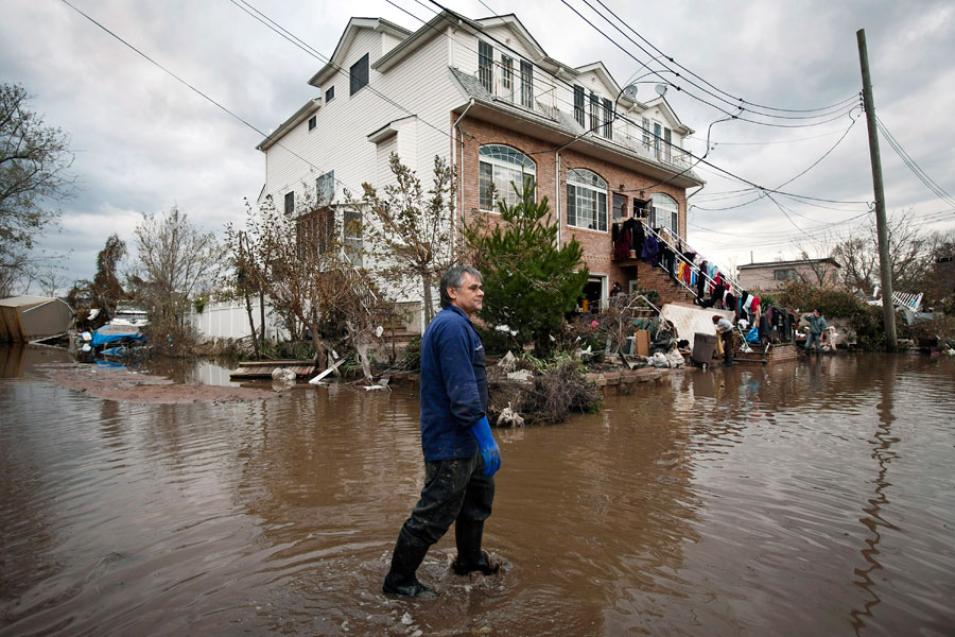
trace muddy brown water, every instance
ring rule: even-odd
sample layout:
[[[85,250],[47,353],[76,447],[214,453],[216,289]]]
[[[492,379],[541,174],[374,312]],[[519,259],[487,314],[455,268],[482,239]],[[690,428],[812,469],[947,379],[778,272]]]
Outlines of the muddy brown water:
[[[378,592],[393,541],[422,484],[416,397],[412,388],[368,394],[341,387],[296,389],[275,400],[232,404],[137,405],[93,398],[48,382],[41,366],[61,360],[57,351],[0,352],[0,635],[470,635],[953,635],[955,624],[955,361],[908,356],[840,356],[786,365],[678,372],[659,385],[641,385],[636,394],[608,398],[604,411],[551,427],[498,432],[504,460],[485,546],[510,564],[504,576],[470,580],[449,574],[453,533],[432,550],[419,575],[441,591],[434,601],[390,601]],[[227,380],[226,370],[199,366],[188,379]]]

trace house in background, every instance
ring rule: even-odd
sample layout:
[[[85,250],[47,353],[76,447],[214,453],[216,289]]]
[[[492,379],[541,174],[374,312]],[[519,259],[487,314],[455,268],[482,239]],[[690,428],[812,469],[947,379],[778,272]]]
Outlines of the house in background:
[[[835,259],[830,258],[749,263],[738,267],[738,279],[743,289],[771,292],[781,290],[790,281],[798,281],[822,287],[844,287],[839,275],[841,267]]]
[[[681,122],[665,98],[649,84],[625,91],[600,61],[575,67],[551,58],[513,14],[474,20],[444,11],[413,32],[381,18],[351,18],[328,63],[308,80],[318,93],[257,146],[267,159],[263,194],[291,214],[310,189],[329,205],[330,214],[344,220],[343,188],[360,195],[362,181],[380,187],[392,182],[388,161],[393,151],[428,184],[435,155],[445,157],[457,172],[456,220],[471,220],[480,215],[496,216],[499,200],[511,203],[518,199],[510,184],[532,184],[537,198],[547,197],[559,226],[559,242],[580,241],[591,277],[586,292],[593,305],[605,301],[613,282],[644,288],[656,281],[648,266],[637,259],[613,260],[611,225],[640,213],[652,227],[666,228],[677,237],[686,236],[686,189],[703,185],[682,146],[691,129]],[[351,236],[343,239],[359,246],[363,237]]]

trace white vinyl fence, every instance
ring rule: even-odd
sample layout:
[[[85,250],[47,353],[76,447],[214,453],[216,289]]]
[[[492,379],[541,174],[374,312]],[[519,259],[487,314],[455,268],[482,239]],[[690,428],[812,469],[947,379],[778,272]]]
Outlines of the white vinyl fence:
[[[192,310],[189,316],[189,320],[198,333],[200,341],[223,339],[238,339],[250,337],[250,330],[247,312],[243,301],[227,301],[223,302],[209,302],[200,314]],[[273,314],[271,306],[266,299],[265,308],[266,338],[270,340],[286,340],[289,334]],[[261,330],[259,304],[256,299],[252,304],[253,318],[257,334]]]

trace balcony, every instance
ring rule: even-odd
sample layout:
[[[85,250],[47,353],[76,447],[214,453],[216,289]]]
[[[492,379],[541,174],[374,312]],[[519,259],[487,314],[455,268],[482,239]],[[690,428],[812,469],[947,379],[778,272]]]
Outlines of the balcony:
[[[569,122],[574,122],[574,114],[571,106],[563,104],[555,97],[556,87],[540,92],[536,91],[530,96],[523,94],[520,74],[512,71],[509,77],[503,68],[496,64],[489,77],[480,71],[474,72],[474,77],[491,96],[495,100],[548,119],[563,129],[567,129]],[[690,153],[677,146],[668,145],[661,139],[655,144],[651,133],[649,140],[645,141],[645,134],[640,126],[619,118],[613,123],[612,138],[603,137],[603,126],[586,135],[610,145],[621,147],[643,159],[658,163],[679,171],[686,171],[692,164]],[[582,128],[577,128],[573,131],[576,135],[582,132]],[[569,107],[565,111],[562,106]],[[585,122],[589,123],[589,115]],[[534,104],[529,108],[528,103]]]

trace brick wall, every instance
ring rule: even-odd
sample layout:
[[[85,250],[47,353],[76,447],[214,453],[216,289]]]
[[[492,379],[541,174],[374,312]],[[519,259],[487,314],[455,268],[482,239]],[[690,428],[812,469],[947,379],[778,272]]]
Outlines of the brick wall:
[[[469,220],[482,213],[479,207],[478,149],[481,145],[495,143],[509,145],[530,156],[537,164],[537,198],[548,198],[552,213],[556,214],[555,185],[559,180],[561,208],[560,233],[562,244],[574,237],[582,245],[585,264],[592,273],[607,276],[607,290],[617,281],[627,290],[627,283],[633,276],[633,267],[623,268],[611,260],[612,246],[609,224],[606,232],[566,226],[566,175],[568,169],[585,168],[595,172],[608,182],[610,193],[607,206],[611,206],[613,192],[618,192],[627,196],[628,209],[632,209],[632,198],[649,199],[654,192],[666,193],[675,199],[679,206],[679,226],[681,235],[686,236],[686,198],[684,189],[670,185],[658,185],[659,180],[624,167],[580,153],[571,147],[561,151],[561,174],[558,181],[555,156],[555,144],[471,117],[459,124],[464,140],[459,146],[456,161],[461,176],[458,206],[461,217]],[[638,286],[644,289],[655,289],[666,302],[692,302],[692,298],[681,288],[668,279],[661,269],[659,280],[653,270],[647,266],[639,270],[638,278],[646,272],[647,281],[654,283]],[[639,189],[653,186],[641,194]]]

